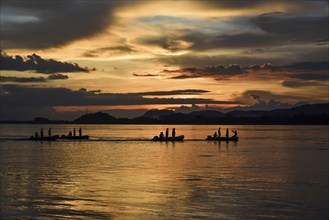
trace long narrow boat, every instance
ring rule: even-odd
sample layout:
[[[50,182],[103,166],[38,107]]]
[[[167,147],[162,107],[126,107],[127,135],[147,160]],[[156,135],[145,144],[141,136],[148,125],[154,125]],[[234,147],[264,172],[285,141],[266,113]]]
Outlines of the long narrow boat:
[[[154,136],[152,140],[150,141],[164,142],[168,142],[168,141],[172,142],[179,141],[183,141],[184,139],[184,135],[179,135],[181,136],[171,137],[165,137],[161,138],[157,136]]]
[[[237,136],[235,137],[213,137],[209,135],[205,140],[210,141],[238,141],[239,138]]]
[[[54,141],[58,139],[59,137],[59,135],[53,135],[55,136],[47,137],[41,137],[43,138],[39,137],[32,136],[26,140],[42,141]]]
[[[72,140],[88,140],[89,138],[89,136],[88,135],[80,136],[75,136],[61,135],[63,136],[59,137],[59,139]]]

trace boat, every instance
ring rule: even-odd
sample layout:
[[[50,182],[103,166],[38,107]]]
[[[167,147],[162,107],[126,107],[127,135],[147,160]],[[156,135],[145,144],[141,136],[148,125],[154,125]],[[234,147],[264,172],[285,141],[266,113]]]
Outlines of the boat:
[[[72,140],[88,140],[89,138],[89,136],[88,135],[80,136],[76,136],[62,135],[63,136],[59,137],[59,139]]]
[[[233,137],[214,137],[209,135],[205,140],[210,141],[238,141],[239,138],[237,136],[235,137],[231,136]]]
[[[179,135],[181,136],[171,137],[163,137],[161,138],[157,136],[154,136],[152,140],[150,141],[155,141],[159,142],[166,141],[164,142],[173,141],[171,142],[179,141],[183,141],[184,139],[184,135]]]
[[[54,141],[58,139],[59,137],[59,135],[53,135],[55,136],[45,137],[38,137],[32,136],[26,140],[42,141]]]

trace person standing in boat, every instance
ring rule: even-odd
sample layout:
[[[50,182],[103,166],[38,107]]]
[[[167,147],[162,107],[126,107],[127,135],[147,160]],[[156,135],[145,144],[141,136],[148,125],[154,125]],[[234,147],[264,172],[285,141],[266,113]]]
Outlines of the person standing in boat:
[[[229,129],[227,127],[226,132],[226,138],[230,137],[229,136]]]
[[[79,128],[79,137],[83,136],[82,135],[82,130],[83,129]]]
[[[234,138],[237,137],[237,130],[231,130],[234,134],[232,137]]]
[[[175,129],[176,128],[173,128],[172,133],[172,137],[175,138],[175,132],[176,134]]]
[[[218,131],[218,138],[222,137],[221,136],[221,128],[219,126]]]
[[[165,134],[166,138],[168,138],[169,134],[169,129],[167,127]]]
[[[48,129],[48,135],[50,139],[51,136],[51,128]]]
[[[35,132],[35,139],[38,139],[39,137],[39,136],[38,132]]]
[[[76,132],[75,127],[73,131],[73,136],[76,137]]]
[[[41,127],[40,134],[41,139],[43,139],[43,129]]]

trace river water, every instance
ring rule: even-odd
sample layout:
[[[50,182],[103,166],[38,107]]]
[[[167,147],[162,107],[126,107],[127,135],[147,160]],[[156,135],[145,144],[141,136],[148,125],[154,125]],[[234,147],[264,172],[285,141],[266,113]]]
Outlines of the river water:
[[[265,126],[243,125],[221,125],[223,132],[226,127],[238,130],[239,142],[209,142],[202,140],[217,130],[218,126],[208,125],[0,125],[0,173],[1,177],[0,200],[0,219],[7,219],[327,219],[329,215],[328,172],[329,145],[328,126]],[[92,136],[90,141],[68,141],[40,142],[16,140],[31,136],[43,126],[45,135],[51,126],[53,134],[66,134],[74,128],[82,127],[84,134]],[[165,143],[147,141],[167,128],[176,128],[176,135],[185,135],[185,142]]]

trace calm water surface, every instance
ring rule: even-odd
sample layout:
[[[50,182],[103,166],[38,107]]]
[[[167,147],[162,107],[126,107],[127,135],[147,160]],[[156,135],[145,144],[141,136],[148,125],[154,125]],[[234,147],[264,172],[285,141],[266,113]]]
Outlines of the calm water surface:
[[[176,135],[184,134],[187,141],[179,143],[162,143],[146,141],[172,125],[83,125],[83,132],[91,136],[91,141],[71,141],[39,142],[14,140],[32,135],[41,125],[0,125],[0,173],[1,177],[0,200],[0,219],[7,219],[328,219],[328,211],[328,165],[329,147],[328,126],[221,126],[238,130],[240,139],[238,143],[219,143],[202,141],[206,136],[213,133],[218,127],[206,125],[176,125]],[[43,125],[45,135],[50,126],[54,134],[61,134],[81,125]]]

